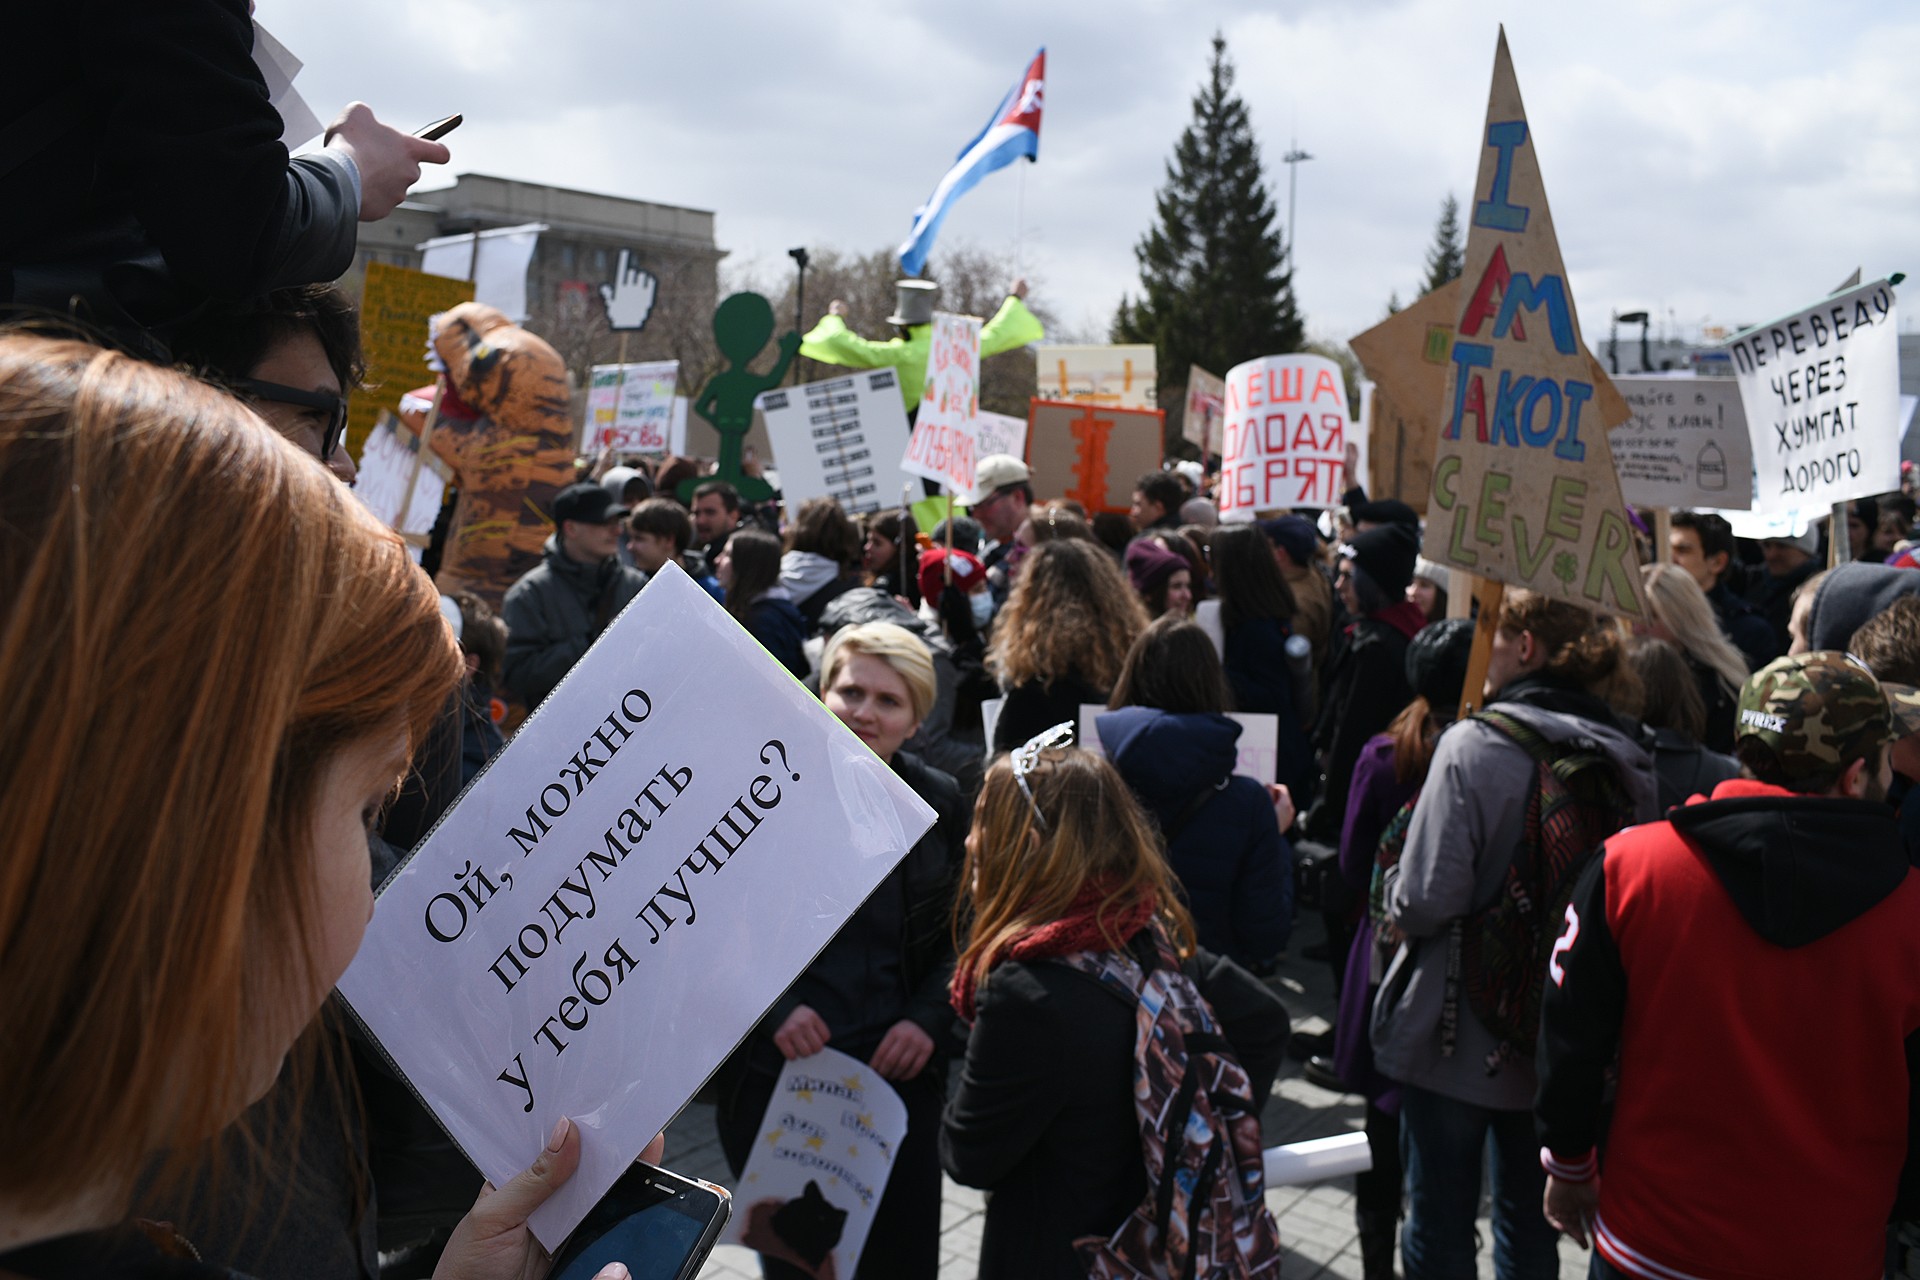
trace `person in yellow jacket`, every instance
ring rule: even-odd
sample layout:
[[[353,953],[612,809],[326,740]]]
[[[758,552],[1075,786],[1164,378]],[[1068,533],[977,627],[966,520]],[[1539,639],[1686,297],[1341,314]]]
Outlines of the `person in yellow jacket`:
[[[926,366],[930,355],[934,299],[939,287],[935,282],[916,279],[897,281],[896,311],[886,321],[896,326],[900,335],[885,341],[871,341],[851,331],[845,322],[848,307],[836,298],[821,321],[804,337],[799,353],[814,360],[850,368],[895,367],[906,408],[911,416],[918,408],[924,392]],[[1044,339],[1041,321],[1026,307],[1027,281],[1018,278],[1004,303],[980,330],[981,359]]]

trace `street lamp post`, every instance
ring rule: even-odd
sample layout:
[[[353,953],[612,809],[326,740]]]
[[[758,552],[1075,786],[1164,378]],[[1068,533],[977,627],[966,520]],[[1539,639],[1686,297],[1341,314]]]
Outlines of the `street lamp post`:
[[[1300,162],[1311,160],[1313,156],[1298,148],[1296,139],[1290,141],[1290,150],[1282,157],[1289,170],[1288,252],[1293,264],[1298,265],[1295,225],[1297,167]]]
[[[804,291],[805,273],[810,261],[808,250],[802,246],[788,250],[788,256],[796,262],[797,272],[795,311],[795,332],[805,332],[804,317]],[[793,375],[795,383],[799,382],[800,370],[799,362],[795,361],[793,367]]]

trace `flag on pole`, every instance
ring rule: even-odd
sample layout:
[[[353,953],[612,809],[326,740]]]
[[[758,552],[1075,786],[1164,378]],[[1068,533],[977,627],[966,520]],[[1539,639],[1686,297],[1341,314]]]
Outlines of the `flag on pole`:
[[[966,146],[926,201],[916,212],[911,232],[899,250],[899,259],[906,273],[917,276],[922,271],[940,225],[955,201],[987,174],[1023,156],[1036,161],[1043,99],[1045,48],[1040,49],[1021,78],[1005,96],[981,133]]]

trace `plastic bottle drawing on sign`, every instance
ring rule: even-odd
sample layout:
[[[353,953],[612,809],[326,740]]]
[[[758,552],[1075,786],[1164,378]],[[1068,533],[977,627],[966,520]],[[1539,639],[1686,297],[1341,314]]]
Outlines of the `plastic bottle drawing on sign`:
[[[690,477],[678,486],[681,500],[691,502],[693,488],[709,479],[718,479],[731,483],[744,501],[759,503],[773,496],[772,486],[761,477],[744,474],[742,453],[744,437],[751,431],[755,397],[780,385],[800,345],[800,334],[791,331],[778,338],[778,357],[768,374],[756,374],[749,367],[773,335],[775,323],[771,305],[759,294],[739,293],[726,298],[715,311],[713,326],[717,347],[729,366],[712,377],[692,409],[711,424],[719,437],[718,468],[712,477]]]
[[[1716,492],[1726,491],[1729,483],[1727,460],[1724,452],[1717,443],[1709,439],[1700,451],[1696,463],[1696,483],[1700,489]]]

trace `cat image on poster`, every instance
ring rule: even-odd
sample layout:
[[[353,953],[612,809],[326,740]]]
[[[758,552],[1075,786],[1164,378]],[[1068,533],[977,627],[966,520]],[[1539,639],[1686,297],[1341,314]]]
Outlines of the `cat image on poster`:
[[[833,1252],[840,1242],[848,1213],[829,1202],[816,1181],[809,1180],[800,1196],[785,1201],[769,1198],[756,1202],[747,1211],[748,1219],[741,1243],[767,1256],[777,1258],[801,1268],[816,1280],[838,1280]]]

